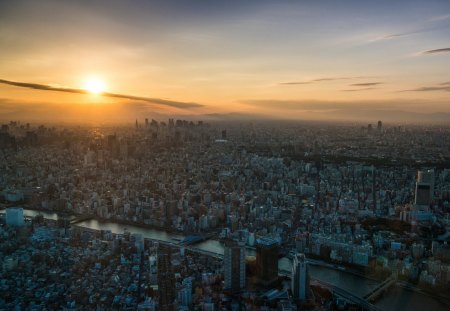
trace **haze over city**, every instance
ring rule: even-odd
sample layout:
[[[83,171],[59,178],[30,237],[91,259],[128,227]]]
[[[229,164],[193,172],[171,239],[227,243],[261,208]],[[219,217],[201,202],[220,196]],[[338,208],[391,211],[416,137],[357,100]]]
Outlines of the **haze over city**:
[[[84,0],[0,0],[0,310],[135,311],[400,311],[450,311],[450,0]]]
[[[157,117],[175,115],[188,117],[205,115],[215,118],[241,118],[366,121],[371,117],[391,122],[444,122],[449,119],[450,63],[450,3],[444,0],[350,1],[131,1],[43,1],[1,1],[0,6],[0,117],[5,120],[18,117],[31,121],[77,122],[81,121],[91,123],[126,122],[144,113]],[[89,80],[101,88],[87,95],[73,90],[89,90]],[[105,96],[102,92],[112,93],[119,96]]]

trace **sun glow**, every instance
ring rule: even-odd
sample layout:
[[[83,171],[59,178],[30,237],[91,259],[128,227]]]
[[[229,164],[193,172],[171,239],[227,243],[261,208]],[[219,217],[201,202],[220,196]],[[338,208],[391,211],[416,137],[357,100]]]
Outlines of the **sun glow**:
[[[101,80],[97,78],[92,77],[92,78],[87,79],[84,84],[84,89],[89,92],[93,94],[101,94],[105,89],[105,83]]]

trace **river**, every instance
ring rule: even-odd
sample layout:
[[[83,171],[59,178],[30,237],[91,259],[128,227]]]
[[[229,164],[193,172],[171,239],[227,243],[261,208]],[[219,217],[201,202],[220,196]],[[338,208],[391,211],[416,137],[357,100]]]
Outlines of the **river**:
[[[377,301],[376,305],[382,309],[387,311],[402,310],[411,310],[416,311],[427,310],[443,311],[449,310],[449,306],[441,303],[437,300],[426,295],[396,286],[394,286],[384,295]],[[359,296],[363,296],[376,287],[378,283],[375,281],[341,271],[319,266],[310,265],[309,268],[311,277],[327,282],[342,288]],[[126,227],[128,232],[141,234],[144,238],[148,238],[173,243],[185,237],[183,235],[175,234],[156,229],[149,229],[136,226],[119,224],[111,221],[100,221],[93,219],[77,223],[78,226],[99,230],[109,230],[114,233],[123,233]],[[211,240],[207,240],[195,245],[196,248],[215,253],[223,254],[224,250],[223,246],[219,241]],[[45,218],[54,220],[58,219],[58,214],[50,212],[40,212],[32,210],[24,210],[24,215],[33,217],[39,214],[43,215]],[[281,258],[279,261],[279,269],[290,270],[292,263],[288,258]],[[246,253],[255,256],[254,250],[248,249]]]

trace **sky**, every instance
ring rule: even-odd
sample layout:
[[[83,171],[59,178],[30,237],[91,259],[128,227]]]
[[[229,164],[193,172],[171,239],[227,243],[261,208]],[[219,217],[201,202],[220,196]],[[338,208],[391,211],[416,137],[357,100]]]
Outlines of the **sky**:
[[[24,1],[0,1],[0,120],[14,119],[77,122],[134,122],[135,118],[172,115],[201,117],[205,115],[295,119],[303,120],[334,119],[364,121],[381,118],[390,121],[416,121],[445,122],[450,115],[450,0],[399,0],[395,1],[329,0],[225,1],[197,0],[66,1],[56,0]],[[93,77],[105,83],[104,95],[86,93],[86,81]]]

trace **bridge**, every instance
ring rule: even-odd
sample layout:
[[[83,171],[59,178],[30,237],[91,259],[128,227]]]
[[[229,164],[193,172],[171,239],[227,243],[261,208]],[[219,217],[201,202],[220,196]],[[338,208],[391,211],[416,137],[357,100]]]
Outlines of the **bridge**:
[[[393,285],[396,283],[396,279],[392,274],[391,276],[380,284],[374,289],[363,297],[366,301],[372,302],[376,300],[379,297],[388,289]]]
[[[372,311],[381,311],[381,309],[372,304],[364,298],[357,296],[350,292],[332,284],[315,278],[310,278],[315,282],[320,285],[327,288],[335,294],[339,296],[344,298],[349,301],[360,306],[363,310]],[[291,271],[284,270],[280,270],[279,275],[285,276],[289,278],[291,277]]]

